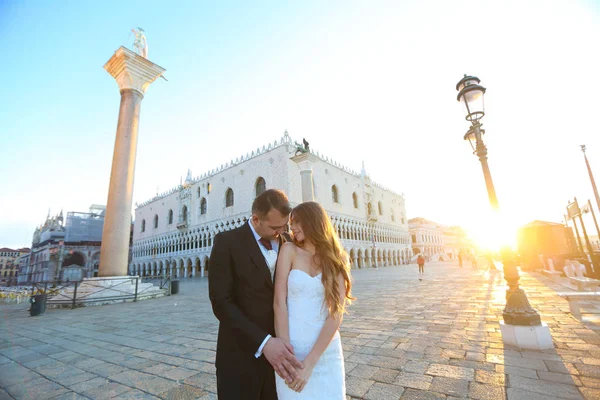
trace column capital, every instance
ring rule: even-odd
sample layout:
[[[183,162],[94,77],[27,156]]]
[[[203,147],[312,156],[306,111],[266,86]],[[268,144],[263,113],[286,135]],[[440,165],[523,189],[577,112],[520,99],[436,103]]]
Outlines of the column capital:
[[[317,156],[309,152],[308,152],[293,156],[291,160],[297,163],[303,172],[304,171],[311,170],[313,164],[320,160]]]
[[[121,91],[129,89],[135,90],[143,95],[150,84],[164,73],[165,69],[153,63],[145,58],[122,46],[113,54],[113,55],[103,67],[117,82]]]

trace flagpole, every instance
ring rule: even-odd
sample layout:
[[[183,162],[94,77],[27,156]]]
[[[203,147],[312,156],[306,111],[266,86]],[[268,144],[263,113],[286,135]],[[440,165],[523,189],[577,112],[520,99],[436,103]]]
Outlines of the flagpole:
[[[580,145],[581,149],[584,154],[584,158],[586,163],[587,168],[590,179],[594,193],[597,204],[598,209],[600,212],[600,196],[598,192],[591,168],[586,154],[585,155],[586,149],[586,145]]]
[[[600,240],[600,231],[597,220],[596,219],[595,213],[592,206],[591,207],[591,202],[588,198],[588,206],[592,214],[593,220],[597,231],[598,237],[599,242]]]

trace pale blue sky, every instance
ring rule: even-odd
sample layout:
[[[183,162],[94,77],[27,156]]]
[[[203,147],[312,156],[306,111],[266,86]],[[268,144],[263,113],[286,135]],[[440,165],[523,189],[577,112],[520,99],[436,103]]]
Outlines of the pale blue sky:
[[[593,197],[578,144],[588,144],[588,155],[600,181],[600,138],[598,125],[600,81],[597,45],[600,41],[599,3],[579,1],[358,1],[248,2],[20,1],[0,0],[0,76],[3,80],[0,98],[0,187],[0,247],[29,246],[34,227],[43,222],[48,211],[86,211],[90,204],[105,204],[119,104],[118,86],[102,67],[120,45],[132,46],[131,27],[142,26],[147,34],[150,60],[165,68],[168,81],[160,80],[151,85],[142,104],[134,199],[141,202],[177,184],[189,167],[195,176],[280,137],[286,128],[296,141],[306,137],[312,147],[358,171],[363,159],[374,180],[406,196],[408,217],[421,216],[448,224],[462,224],[477,232],[489,207],[479,163],[462,138],[468,127],[456,98],[455,85],[464,73],[478,75],[487,89],[485,127],[491,169],[502,209],[512,227],[537,219],[560,221],[567,200],[575,196],[582,200]]]

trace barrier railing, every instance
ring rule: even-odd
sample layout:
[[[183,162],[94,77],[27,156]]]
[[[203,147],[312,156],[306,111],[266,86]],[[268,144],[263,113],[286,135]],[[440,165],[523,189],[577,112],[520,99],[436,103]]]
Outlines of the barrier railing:
[[[95,278],[84,281],[49,281],[32,283],[31,296],[42,294],[47,296],[47,304],[64,305],[71,305],[72,309],[87,303],[121,301],[131,300],[135,302],[142,296],[156,290],[155,285],[162,290],[167,289],[167,295],[171,295],[171,278],[168,276],[147,276],[143,277],[135,276],[129,277],[101,278]],[[85,282],[85,292],[77,291],[82,287],[82,282]],[[152,283],[152,286],[146,285],[140,285],[144,283]],[[106,296],[98,295],[104,292],[108,292]]]

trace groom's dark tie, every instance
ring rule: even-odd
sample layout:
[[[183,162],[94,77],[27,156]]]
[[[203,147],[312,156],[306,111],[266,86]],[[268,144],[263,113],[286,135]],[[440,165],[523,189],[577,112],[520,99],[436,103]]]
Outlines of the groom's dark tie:
[[[268,250],[272,250],[272,246],[271,241],[263,238],[262,238],[258,241]]]

